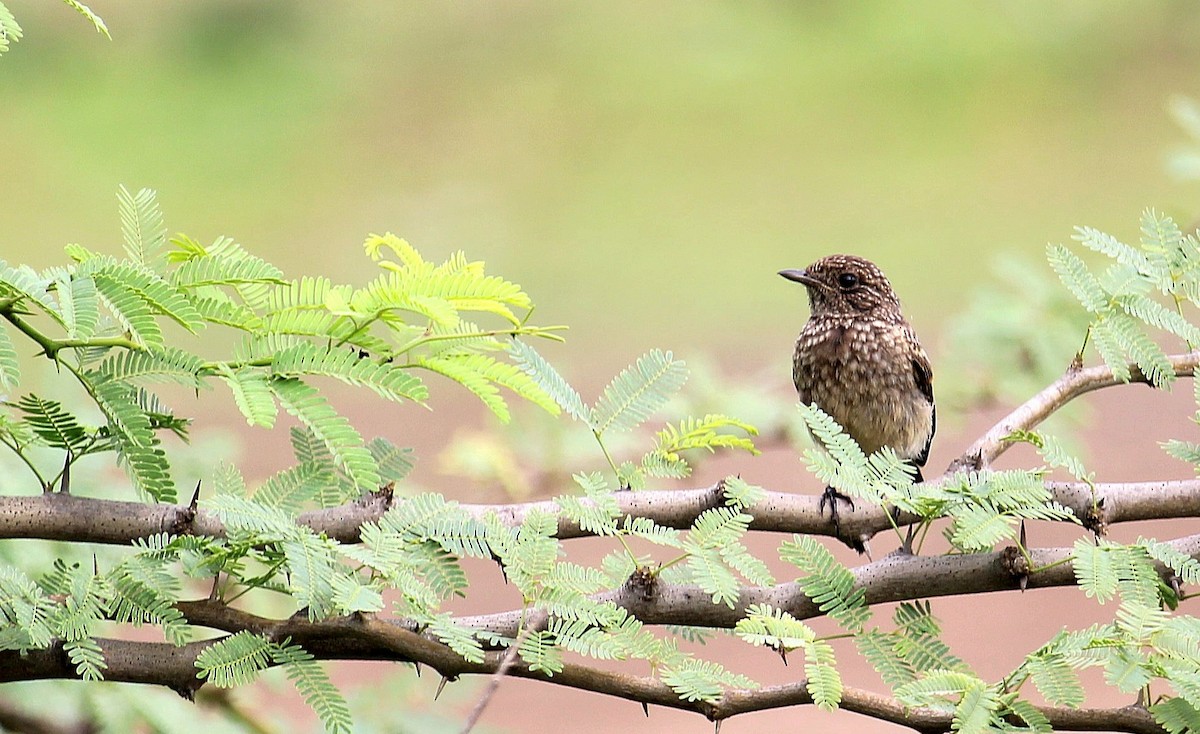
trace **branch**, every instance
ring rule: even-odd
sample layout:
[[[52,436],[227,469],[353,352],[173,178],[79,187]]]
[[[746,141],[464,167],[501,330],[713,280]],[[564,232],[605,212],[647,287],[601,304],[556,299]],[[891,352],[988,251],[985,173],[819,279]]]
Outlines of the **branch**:
[[[897,551],[877,561],[852,569],[856,588],[863,588],[868,605],[1020,589],[1023,577],[1029,589],[1075,586],[1076,582],[1071,558],[1073,547],[1030,549],[1033,571],[1015,548],[1009,548],[998,552],[936,556],[918,556]],[[610,601],[626,609],[645,624],[731,628],[746,616],[746,609],[753,604],[770,604],[802,620],[825,616],[816,603],[807,597],[798,583],[784,583],[769,587],[743,587],[734,607],[713,604],[711,597],[698,586],[658,582],[651,590],[626,583],[622,588],[592,596],[599,601]],[[516,633],[522,611],[512,610],[498,613],[456,618],[460,625],[510,637]],[[1177,550],[1200,560],[1200,533],[1168,542]],[[1159,564],[1159,572],[1165,574],[1167,569]]]
[[[617,697],[636,702],[698,712],[715,721],[754,711],[814,703],[805,682],[761,688],[727,690],[717,702],[685,701],[658,679],[568,663],[553,676],[530,670],[522,661],[509,661],[507,652],[490,652],[479,664],[466,661],[445,645],[388,622],[362,616],[315,623],[293,619],[277,622],[272,638],[296,627],[331,627],[332,639],[355,642],[354,647],[375,650],[374,658],[419,663],[430,666],[451,681],[464,674],[496,674],[503,669],[509,675]],[[168,643],[97,639],[107,661],[106,680],[166,685],[190,699],[204,683],[195,677],[195,661],[200,651],[217,640],[198,641],[176,649]],[[841,709],[905,726],[921,733],[950,731],[952,714],[923,708],[912,709],[889,697],[854,688],[844,690]],[[1038,707],[1057,730],[1107,730],[1146,734],[1163,732],[1144,708],[1082,709]],[[45,650],[0,652],[0,682],[38,678],[76,678],[75,672],[60,646]],[[344,650],[320,644],[320,638],[298,640],[320,660],[347,658]],[[243,613],[224,607],[231,616],[224,626],[233,627]],[[210,606],[209,613],[221,613],[208,602],[198,602]]]
[[[1034,396],[997,423],[950,465],[948,473],[964,469],[980,469],[988,466],[1012,444],[1004,440],[1015,431],[1033,429],[1052,414],[1075,398],[1092,391],[1125,383],[1116,379],[1107,365],[1084,368],[1072,365],[1063,376]],[[1176,377],[1191,376],[1200,364],[1200,350],[1171,356],[1166,357]],[[1151,384],[1136,364],[1129,364],[1130,383]]]
[[[225,529],[215,514],[181,505],[156,505],[45,492],[35,496],[0,496],[0,538],[21,538],[122,545],[162,532],[224,537]],[[1094,484],[1096,500],[1102,508],[1101,518],[1095,514],[1091,487],[1085,483],[1047,482],[1055,500],[1069,509],[1084,523],[1116,524],[1125,522],[1200,516],[1200,479],[1172,481]],[[614,497],[623,516],[648,518],[665,527],[688,529],[703,511],[724,505],[725,498],[720,483],[706,488],[616,493]],[[747,511],[755,517],[749,527],[756,531],[796,533],[839,537],[839,533],[820,509],[818,495],[767,491],[764,499]],[[300,514],[299,522],[342,543],[358,543],[361,524],[378,521],[396,500],[387,486],[342,506]],[[892,527],[884,508],[859,503],[855,509],[840,510],[840,537],[867,539]],[[518,527],[532,511],[558,513],[557,504],[549,500],[508,504],[463,504],[459,506],[480,520],[494,512],[507,527]],[[572,539],[591,536],[569,518],[559,516],[557,538]],[[896,520],[901,527],[919,521],[918,516],[902,512]]]

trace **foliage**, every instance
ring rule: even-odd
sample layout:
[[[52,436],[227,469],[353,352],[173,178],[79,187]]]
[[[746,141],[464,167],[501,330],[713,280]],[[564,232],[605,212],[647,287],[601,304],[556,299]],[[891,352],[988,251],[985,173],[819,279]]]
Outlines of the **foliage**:
[[[1109,235],[1088,227],[1078,227],[1074,239],[1089,249],[1106,256],[1112,261],[1102,273],[1096,274],[1070,249],[1061,245],[1050,245],[1047,252],[1050,264],[1067,287],[1092,316],[1085,341],[1092,344],[1118,380],[1127,381],[1131,378],[1129,363],[1136,363],[1142,378],[1158,388],[1168,384],[1176,377],[1166,361],[1164,352],[1148,331],[1147,326],[1162,331],[1181,340],[1190,348],[1200,344],[1200,330],[1184,316],[1183,304],[1200,304],[1200,244],[1195,235],[1184,235],[1170,217],[1148,210],[1142,216],[1139,247],[1127,245]],[[1172,300],[1169,308],[1153,298],[1155,292]]]
[[[4,4],[0,2],[0,55],[10,50],[11,43],[21,40],[23,31],[16,19]],[[100,33],[111,40],[109,32],[103,20],[86,5],[78,0],[61,0],[69,7],[75,10],[89,22]]]
[[[177,500],[166,435],[186,437],[189,421],[167,405],[173,388],[200,394],[219,382],[252,427],[289,427],[295,461],[253,488],[232,465],[215,466],[196,507],[224,525],[219,537],[163,532],[143,538],[121,556],[81,564],[60,559],[42,573],[0,564],[0,650],[35,651],[58,645],[78,678],[102,681],[110,669],[100,633],[110,623],[151,626],[173,647],[208,637],[181,610],[201,583],[217,605],[283,598],[294,621],[317,625],[391,618],[407,633],[479,667],[508,648],[528,673],[559,679],[575,661],[637,661],[685,701],[717,706],[729,690],[753,691],[758,683],[698,650],[707,629],[651,626],[615,600],[680,588],[735,617],[725,624],[746,644],[802,654],[807,692],[818,707],[836,710],[845,694],[833,640],[848,636],[902,705],[943,710],[961,731],[1047,731],[1045,718],[1026,696],[1031,689],[1055,706],[1079,706],[1084,698],[1078,670],[1096,666],[1118,692],[1158,691],[1150,710],[1167,731],[1189,731],[1200,708],[1200,626],[1177,609],[1182,597],[1171,581],[1200,582],[1200,563],[1169,544],[1146,538],[1128,545],[1084,536],[1070,556],[1083,598],[1116,606],[1112,622],[1056,635],[999,681],[985,681],[948,648],[929,601],[902,601],[886,627],[877,625],[859,576],[814,537],[797,534],[780,546],[777,559],[798,570],[793,585],[777,584],[770,562],[752,553],[746,536],[770,505],[768,492],[734,475],[721,480],[687,521],[666,525],[627,510],[627,498],[657,480],[687,477],[694,457],[729,448],[755,454],[755,426],[720,412],[670,418],[653,434],[636,434],[677,396],[689,372],[670,352],[651,350],[616,375],[591,404],[530,343],[533,337],[556,337],[556,328],[528,324],[533,303],[525,291],[458,253],[437,264],[394,235],[370,236],[363,247],[383,272],[361,288],[312,277],[293,279],[225,237],[208,246],[182,235],[169,239],[152,191],[118,194],[125,258],[69,246],[70,264],[41,271],[0,264],[0,382],[13,393],[0,417],[0,440],[45,492],[72,492],[71,471],[93,456],[117,458],[144,500],[163,503]],[[430,374],[446,376],[477,396],[501,422],[515,418],[500,387],[551,414],[564,413],[588,428],[609,470],[575,472],[575,490],[504,514],[467,506],[411,485],[412,452],[380,437],[368,441],[332,404],[321,386],[335,380],[385,401],[424,404]],[[868,456],[838,424],[815,406],[803,405],[798,415],[819,446],[806,453],[815,478],[860,502],[885,506],[916,518],[903,546],[920,554],[928,530],[938,522],[953,554],[983,553],[1005,543],[1030,560],[1020,528],[1025,521],[1080,522],[1047,488],[1046,473],[1057,468],[1094,487],[1091,473],[1052,434],[1020,430],[1007,438],[1035,446],[1045,466],[1023,469],[963,471],[922,484],[890,448]],[[1146,330],[1157,327],[1194,344],[1199,335],[1182,314],[1200,288],[1187,238],[1166,219],[1147,213],[1140,250],[1092,230],[1080,230],[1080,241],[1115,261],[1100,277],[1067,248],[1051,248],[1051,265],[1092,316],[1087,331],[1114,373],[1129,359],[1156,385],[1167,385],[1174,373]],[[353,730],[350,707],[310,644],[247,629],[203,642],[195,661],[197,680],[219,688],[245,686],[278,667],[331,732]],[[501,634],[453,612],[453,601],[470,593],[467,558],[496,561],[520,604],[518,632]],[[383,495],[389,507],[349,537],[323,534],[301,519],[304,512],[353,508]],[[572,561],[559,535],[564,525],[600,539],[610,551],[596,566]],[[822,636],[792,606],[747,600],[747,593],[792,593],[845,631]],[[24,392],[23,348],[61,369],[59,381],[37,392]],[[233,354],[217,359],[196,349],[195,335],[213,330],[238,335]],[[645,450],[618,464],[611,442],[623,433]],[[1193,462],[1200,451],[1177,441],[1167,451]],[[1152,299],[1154,291],[1173,302],[1173,311]]]

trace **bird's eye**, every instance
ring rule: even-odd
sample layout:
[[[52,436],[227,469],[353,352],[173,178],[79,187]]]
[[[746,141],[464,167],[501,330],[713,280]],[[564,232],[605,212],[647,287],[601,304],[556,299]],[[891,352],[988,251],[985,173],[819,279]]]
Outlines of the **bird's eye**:
[[[844,272],[838,278],[839,286],[843,289],[848,290],[852,289],[859,285],[859,279],[857,275],[851,272]]]

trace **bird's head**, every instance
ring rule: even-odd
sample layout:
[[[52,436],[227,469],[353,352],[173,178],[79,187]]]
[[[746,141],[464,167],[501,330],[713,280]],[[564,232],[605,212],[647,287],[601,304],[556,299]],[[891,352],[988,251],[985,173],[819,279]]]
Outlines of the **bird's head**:
[[[783,278],[806,285],[813,316],[826,315],[871,316],[884,319],[900,318],[900,304],[887,278],[874,263],[856,256],[839,254],[825,257],[800,270],[791,269],[778,272]]]

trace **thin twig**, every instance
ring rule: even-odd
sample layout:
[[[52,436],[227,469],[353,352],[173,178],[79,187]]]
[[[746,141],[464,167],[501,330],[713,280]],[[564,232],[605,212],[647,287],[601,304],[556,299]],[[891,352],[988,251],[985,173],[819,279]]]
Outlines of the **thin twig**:
[[[949,466],[948,473],[964,469],[978,469],[986,467],[1012,445],[1005,439],[1015,431],[1033,429],[1052,414],[1075,398],[1092,391],[1125,383],[1116,379],[1107,365],[1085,368],[1070,368],[1058,379],[999,421]],[[1166,358],[1176,377],[1192,376],[1200,363],[1200,352],[1193,352],[1171,355]],[[1148,379],[1135,364],[1130,364],[1130,383],[1150,384]]]
[[[538,610],[529,616],[526,627],[521,633],[511,644],[494,672],[490,678],[488,684],[466,720],[460,734],[469,734],[477,723],[496,692],[503,678],[511,670],[518,660],[520,647],[531,634],[542,629],[549,617],[544,610]]]

